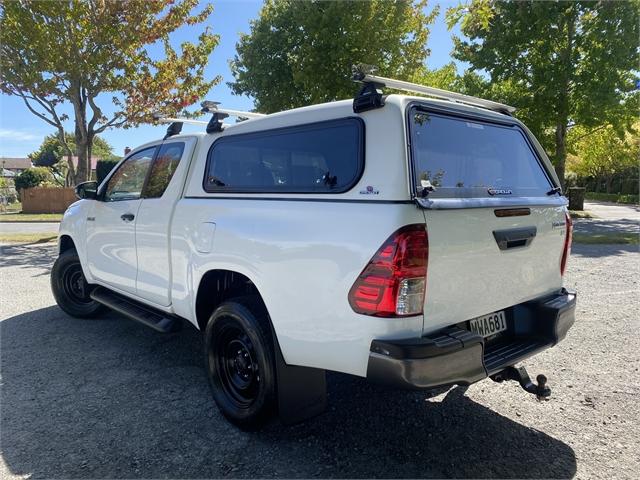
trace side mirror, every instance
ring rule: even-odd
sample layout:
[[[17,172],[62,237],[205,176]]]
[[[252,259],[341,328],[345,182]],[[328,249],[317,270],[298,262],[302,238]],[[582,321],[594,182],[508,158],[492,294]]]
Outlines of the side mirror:
[[[78,199],[97,199],[97,193],[98,183],[95,181],[88,181],[78,184],[75,188],[75,193]]]

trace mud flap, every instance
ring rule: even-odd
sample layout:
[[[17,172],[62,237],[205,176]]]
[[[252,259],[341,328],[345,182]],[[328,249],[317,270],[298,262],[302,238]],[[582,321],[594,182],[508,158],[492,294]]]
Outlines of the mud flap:
[[[288,425],[298,423],[323,413],[327,406],[326,385],[326,375],[325,370],[298,366],[291,366],[286,364],[277,341],[274,340],[276,356],[278,404],[279,416],[283,424]]]

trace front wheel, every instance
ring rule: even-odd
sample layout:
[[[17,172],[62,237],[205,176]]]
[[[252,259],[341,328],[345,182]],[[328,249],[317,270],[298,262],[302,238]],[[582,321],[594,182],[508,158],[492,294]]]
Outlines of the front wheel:
[[[268,317],[264,307],[258,299],[251,297],[245,297],[223,303],[210,317],[205,333],[205,361],[214,399],[223,415],[231,422],[243,429],[256,429],[274,415],[276,402],[275,369],[274,351]]]
[[[68,314],[74,317],[85,318],[95,316],[107,310],[103,305],[91,299],[90,294],[92,286],[85,279],[80,261],[76,251],[71,249],[64,252],[58,257],[53,266],[51,273],[51,286],[54,297],[60,308]]]

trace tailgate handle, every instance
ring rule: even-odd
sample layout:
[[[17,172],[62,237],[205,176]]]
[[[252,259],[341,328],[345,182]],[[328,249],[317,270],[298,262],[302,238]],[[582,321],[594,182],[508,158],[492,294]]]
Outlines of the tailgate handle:
[[[492,232],[500,250],[504,250],[520,247],[526,247],[532,242],[537,232],[537,228],[533,226],[531,227],[526,227],[503,230],[498,230]]]

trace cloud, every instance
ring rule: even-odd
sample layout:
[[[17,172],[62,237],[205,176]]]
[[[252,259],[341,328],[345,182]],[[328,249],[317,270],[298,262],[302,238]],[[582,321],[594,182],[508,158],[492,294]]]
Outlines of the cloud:
[[[24,131],[0,128],[0,139],[12,140],[17,141],[25,141],[36,140],[42,138],[42,136],[27,132]]]

